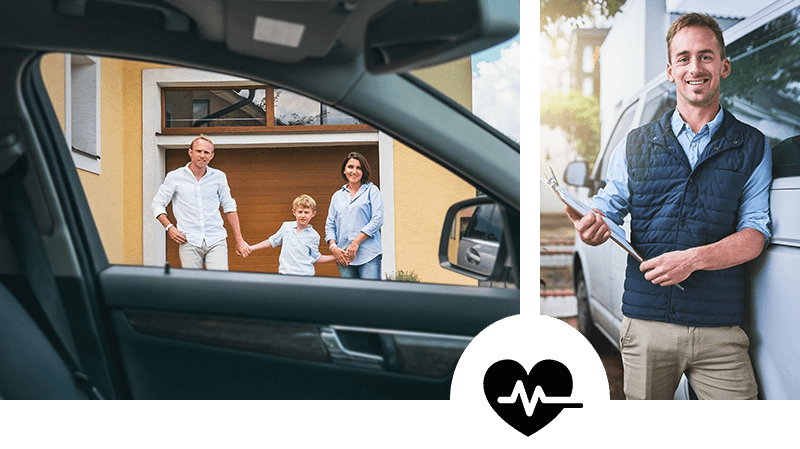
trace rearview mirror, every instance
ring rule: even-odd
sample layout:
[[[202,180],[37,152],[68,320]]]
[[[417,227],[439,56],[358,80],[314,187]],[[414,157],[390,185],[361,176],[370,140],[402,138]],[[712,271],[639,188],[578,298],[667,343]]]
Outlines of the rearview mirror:
[[[511,39],[518,34],[520,25],[520,0],[404,0],[395,3],[375,14],[368,22],[365,35],[365,62],[367,70],[374,74],[398,73],[444,63],[471,55]]]
[[[507,259],[503,235],[504,226],[501,207],[487,197],[477,197],[454,204],[447,212],[440,242],[439,255],[441,266],[455,272],[481,280],[502,280],[506,271]]]

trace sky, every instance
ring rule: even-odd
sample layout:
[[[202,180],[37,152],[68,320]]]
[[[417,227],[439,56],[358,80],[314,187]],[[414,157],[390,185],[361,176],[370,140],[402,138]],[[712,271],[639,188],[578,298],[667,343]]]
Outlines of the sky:
[[[514,38],[497,46],[472,56],[472,89],[473,113],[500,131],[519,143],[520,139],[520,38],[519,34]]]

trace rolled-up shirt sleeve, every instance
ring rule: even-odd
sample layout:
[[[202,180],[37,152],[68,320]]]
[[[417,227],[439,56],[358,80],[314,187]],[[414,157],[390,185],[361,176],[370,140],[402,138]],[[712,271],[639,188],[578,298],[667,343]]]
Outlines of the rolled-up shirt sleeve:
[[[163,184],[159,188],[151,204],[151,209],[155,218],[162,214],[166,214],[166,207],[170,202],[175,192],[176,186],[174,178],[168,174],[165,179]]]
[[[220,203],[222,207],[224,213],[234,212],[237,211],[237,206],[236,202],[232,197],[230,193],[230,189],[228,184],[226,175],[222,173],[223,178],[219,185],[219,189],[218,191]]]
[[[374,234],[378,232],[382,226],[384,221],[384,208],[380,191],[376,186],[372,185],[369,192],[369,200],[371,207],[371,218],[369,221],[360,231],[370,237],[374,236]]]
[[[325,230],[325,242],[327,243],[333,240],[338,242],[336,235],[336,217],[337,211],[335,207],[337,191],[332,197],[328,212],[326,219]]]
[[[765,146],[762,160],[745,183],[740,200],[737,231],[749,228],[757,230],[765,236],[765,249],[771,238],[769,208],[769,193],[772,180],[772,156],[769,142],[765,138]]]
[[[278,232],[275,234],[269,237],[269,241],[272,247],[275,248],[281,245],[283,240],[283,236],[284,230],[285,225],[282,225]]]
[[[610,159],[606,177],[606,184],[593,198],[589,207],[600,210],[607,217],[618,225],[622,225],[625,217],[630,211],[630,194],[631,190],[626,157],[626,146],[627,136],[619,142],[613,152]]]

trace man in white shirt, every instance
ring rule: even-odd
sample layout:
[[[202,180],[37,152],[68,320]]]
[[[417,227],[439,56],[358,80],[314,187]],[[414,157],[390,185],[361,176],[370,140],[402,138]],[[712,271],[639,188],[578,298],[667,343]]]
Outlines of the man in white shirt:
[[[242,239],[235,200],[231,197],[226,175],[221,171],[208,166],[214,155],[214,144],[207,138],[202,136],[193,140],[188,151],[190,162],[185,166],[169,172],[153,200],[151,206],[154,215],[164,228],[171,239],[180,245],[179,254],[183,268],[202,269],[203,262],[209,270],[228,270],[227,235],[219,210],[220,204],[234,233],[238,255],[247,256],[250,252],[249,245]],[[177,221],[177,226],[170,223],[166,213],[166,205],[173,201],[173,211]]]

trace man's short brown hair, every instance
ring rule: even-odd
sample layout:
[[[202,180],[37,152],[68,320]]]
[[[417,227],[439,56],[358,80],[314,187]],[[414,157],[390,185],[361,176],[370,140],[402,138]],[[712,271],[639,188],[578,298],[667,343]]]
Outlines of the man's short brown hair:
[[[725,61],[726,57],[725,45],[722,30],[716,20],[708,14],[694,13],[688,13],[683,15],[671,24],[666,37],[668,52],[668,61],[671,65],[671,43],[675,35],[682,29],[688,27],[705,27],[714,32],[719,48],[720,59]]]

